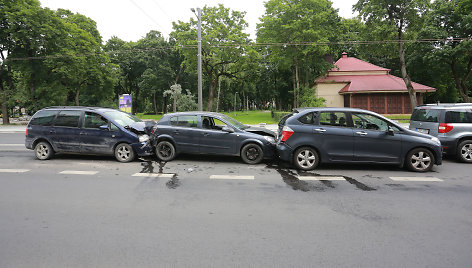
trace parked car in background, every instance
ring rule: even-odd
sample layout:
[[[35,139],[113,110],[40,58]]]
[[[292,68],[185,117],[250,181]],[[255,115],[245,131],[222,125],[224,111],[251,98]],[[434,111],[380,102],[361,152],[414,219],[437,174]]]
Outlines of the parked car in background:
[[[320,163],[374,163],[391,164],[408,167],[411,171],[423,172],[430,171],[434,164],[438,165],[442,163],[441,145],[438,138],[406,129],[394,122],[376,113],[360,109],[344,108],[307,108],[294,110],[291,114],[284,117],[279,123],[279,138],[277,142],[277,150],[279,157],[283,160],[291,162],[297,168],[303,170],[312,170]]]
[[[230,117],[223,114],[207,112],[184,112],[180,113],[171,113],[163,116],[153,129],[152,142],[154,146],[157,157],[163,161],[172,161],[179,153],[202,154],[227,155],[240,156],[245,163],[252,164],[256,164],[260,162],[265,158],[273,158],[275,154],[275,133],[266,129],[247,126]]]
[[[444,153],[457,156],[458,160],[468,163],[472,163],[472,103],[459,103],[455,104],[434,104],[422,105],[415,108],[410,119],[410,129],[418,132],[425,133],[438,137],[442,144]]]
[[[133,160],[136,155],[144,156],[153,154],[153,149],[149,143],[149,135],[145,133],[150,132],[154,124],[148,124],[146,128],[147,123],[129,114],[114,109],[93,107],[75,107],[66,106],[62,107],[51,107],[45,108],[37,112],[31,119],[27,125],[25,143],[26,148],[34,150],[37,158],[41,160],[49,159],[56,153],[68,153],[94,155],[114,155],[117,160],[121,162],[129,162]]]

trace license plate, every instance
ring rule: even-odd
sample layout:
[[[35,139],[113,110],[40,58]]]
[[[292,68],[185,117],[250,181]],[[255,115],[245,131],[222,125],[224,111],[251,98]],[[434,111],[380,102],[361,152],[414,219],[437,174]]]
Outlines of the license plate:
[[[428,134],[429,134],[429,129],[425,129],[417,128],[416,131],[421,133]]]

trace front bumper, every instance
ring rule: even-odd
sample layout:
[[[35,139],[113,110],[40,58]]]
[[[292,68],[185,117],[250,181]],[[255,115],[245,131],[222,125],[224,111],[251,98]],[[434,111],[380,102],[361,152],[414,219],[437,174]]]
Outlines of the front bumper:
[[[154,153],[154,149],[150,142],[141,142],[137,143],[131,144],[132,147],[138,156],[146,156],[153,155]]]

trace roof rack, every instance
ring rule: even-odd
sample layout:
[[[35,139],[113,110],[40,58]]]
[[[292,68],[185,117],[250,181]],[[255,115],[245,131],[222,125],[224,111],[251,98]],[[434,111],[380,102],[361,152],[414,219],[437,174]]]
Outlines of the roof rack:
[[[472,106],[472,103],[438,103],[440,102],[432,104],[427,104],[419,105],[419,107],[430,106],[428,107],[435,106],[452,107],[465,106]]]

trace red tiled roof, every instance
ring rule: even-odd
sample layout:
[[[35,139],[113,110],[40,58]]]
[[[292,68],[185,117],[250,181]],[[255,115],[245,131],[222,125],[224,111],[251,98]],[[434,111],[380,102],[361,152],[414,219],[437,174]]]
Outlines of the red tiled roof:
[[[330,76],[325,77],[318,80],[317,79],[317,83],[349,83],[338,93],[374,92],[396,92],[394,91],[403,92],[407,92],[407,89],[403,79],[389,74],[383,75],[352,75]],[[413,88],[417,91],[421,92],[425,92],[436,91],[436,89],[428,86],[423,85],[418,83],[412,82]]]
[[[367,62],[361,60],[354,57],[349,57],[348,58],[347,53],[343,53],[343,55],[335,64],[334,63],[335,67],[329,71],[332,72],[339,72],[337,71],[343,72],[350,71],[348,72],[357,71],[384,71],[389,73],[390,69],[383,68]]]

